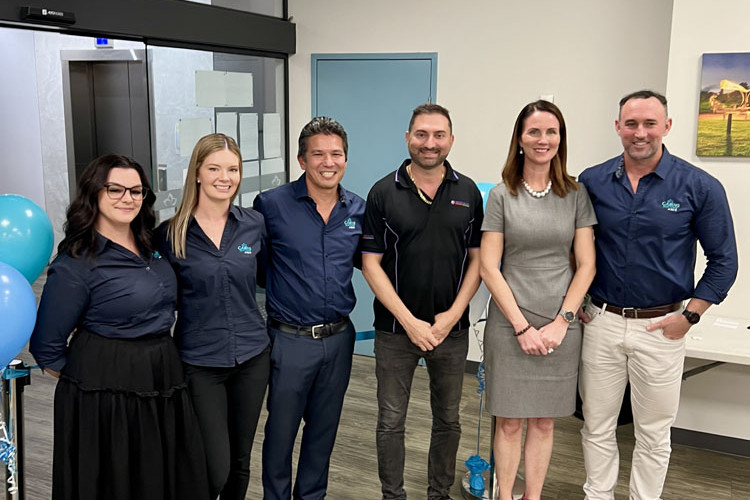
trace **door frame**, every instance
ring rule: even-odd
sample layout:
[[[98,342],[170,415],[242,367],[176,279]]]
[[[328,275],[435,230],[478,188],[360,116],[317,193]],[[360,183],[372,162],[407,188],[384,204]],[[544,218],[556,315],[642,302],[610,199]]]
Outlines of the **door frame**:
[[[430,60],[432,70],[430,80],[430,102],[435,102],[437,83],[437,66],[438,54],[434,52],[416,52],[414,53],[323,53],[311,55],[311,101],[312,117],[318,116],[317,103],[318,102],[317,95],[318,90],[317,85],[317,67],[319,61],[344,60],[404,60],[423,59]]]
[[[72,101],[70,81],[70,63],[77,62],[138,62],[144,65],[144,70],[142,74],[143,79],[139,84],[144,89],[148,90],[148,72],[146,50],[142,49],[123,50],[101,49],[91,50],[60,50],[60,54],[62,73],[62,82],[66,146],[66,152],[70,198],[72,201],[75,197],[77,188],[77,181],[75,174],[75,158],[74,135],[72,112]],[[151,163],[151,148],[149,143],[149,163],[143,165],[148,179],[152,180]],[[150,118],[147,114],[144,118],[150,127]],[[146,109],[149,109],[149,103],[146,101]],[[151,141],[151,135],[149,130],[149,142]],[[145,97],[148,101],[148,91]]]

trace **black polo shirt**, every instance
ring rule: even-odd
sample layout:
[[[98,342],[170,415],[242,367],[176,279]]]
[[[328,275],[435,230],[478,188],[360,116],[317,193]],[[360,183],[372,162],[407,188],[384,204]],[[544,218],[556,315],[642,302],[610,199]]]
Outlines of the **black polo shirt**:
[[[481,194],[473,181],[453,170],[449,163],[445,161],[446,175],[430,206],[421,200],[416,187],[405,170],[411,160],[405,160],[398,170],[389,174],[374,185],[367,196],[362,246],[364,253],[383,255],[381,265],[407,308],[419,319],[433,323],[436,315],[450,308],[455,299],[468,266],[468,250],[480,246],[483,215]],[[403,334],[405,330],[376,298],[374,303],[375,329]],[[452,331],[469,328],[468,307]]]

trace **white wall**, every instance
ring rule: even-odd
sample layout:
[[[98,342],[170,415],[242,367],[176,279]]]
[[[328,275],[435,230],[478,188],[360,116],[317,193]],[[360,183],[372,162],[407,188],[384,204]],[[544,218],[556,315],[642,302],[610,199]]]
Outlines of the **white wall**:
[[[745,30],[732,28],[722,16],[707,15],[706,3],[697,0],[675,2],[672,35],[672,45],[668,69],[667,95],[670,101],[670,113],[673,118],[673,127],[665,142],[672,151],[718,178],[726,189],[734,220],[740,258],[740,271],[736,282],[727,299],[719,307],[712,307],[711,314],[720,314],[729,316],[750,317],[747,306],[750,302],[750,268],[743,266],[743,255],[750,253],[750,243],[747,230],[750,220],[750,199],[747,195],[747,189],[750,182],[750,158],[717,158],[699,157],[695,156],[697,129],[698,100],[700,89],[701,57],[702,53],[727,52],[750,52],[750,41]],[[711,3],[711,12],[730,12],[737,7],[737,3],[726,0],[718,0]],[[703,261],[697,268],[702,269]]]
[[[673,126],[666,143],[671,151],[704,169],[719,179],[726,189],[733,214],[740,258],[740,269],[738,278],[728,297],[721,305],[712,307],[709,312],[714,315],[750,318],[748,307],[750,299],[750,271],[744,263],[750,249],[747,227],[750,222],[750,198],[746,195],[750,181],[750,161],[746,158],[708,158],[695,156],[698,102],[700,87],[701,57],[703,53],[726,52],[750,52],[750,41],[745,30],[732,24],[725,16],[707,14],[736,11],[737,3],[727,0],[714,0],[708,10],[705,2],[697,0],[681,0],[675,2],[673,15],[667,89]],[[746,439],[750,439],[750,427],[748,423],[748,403],[750,399],[750,366],[729,365],[714,369],[683,382],[681,404],[676,427]],[[737,334],[750,334],[745,328],[750,320],[745,320]],[[702,272],[703,260],[698,265],[698,275]],[[690,361],[688,367],[703,363]]]
[[[4,68],[0,83],[0,194],[14,193],[31,199],[44,209],[45,205],[39,120],[39,107],[37,96],[34,49],[34,34],[30,31],[8,29],[0,31],[0,68]]]
[[[451,110],[456,141],[450,157],[457,169],[479,181],[498,181],[510,139],[513,123],[521,107],[545,94],[553,94],[566,117],[569,133],[569,168],[573,174],[618,153],[621,148],[612,127],[621,95],[643,87],[665,91],[672,0],[612,0],[608,2],[539,0],[534,2],[477,0],[462,6],[453,1],[409,2],[386,0],[375,2],[353,2],[349,0],[290,0],[289,8],[297,27],[297,54],[290,58],[290,136],[294,139],[311,116],[310,53],[438,52],[437,102]]]

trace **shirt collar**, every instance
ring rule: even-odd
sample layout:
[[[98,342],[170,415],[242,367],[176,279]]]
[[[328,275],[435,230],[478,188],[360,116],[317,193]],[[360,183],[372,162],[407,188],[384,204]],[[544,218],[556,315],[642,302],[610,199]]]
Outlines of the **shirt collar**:
[[[291,182],[294,196],[297,199],[310,198],[306,183],[306,174],[304,173],[295,181]],[[340,183],[337,188],[339,196],[339,201],[342,203],[346,203],[352,199],[351,193],[347,192]]]
[[[101,255],[109,244],[110,240],[102,235],[100,233],[96,232],[96,241],[97,249],[96,247],[97,253],[96,251],[97,255]]]
[[[239,207],[232,202],[229,207],[229,217],[230,217],[236,220],[240,219],[242,215]],[[188,224],[191,225],[198,224],[195,218],[194,214],[191,213]]]
[[[672,161],[672,156],[664,145],[662,145],[662,155],[656,169],[652,173],[663,179],[666,177],[669,171],[669,165]],[[610,173],[615,175],[616,178],[620,179],[624,174],[624,153],[623,153],[617,157],[610,167]]]
[[[406,159],[396,171],[394,175],[394,181],[403,187],[408,188],[411,186],[410,181],[406,167],[411,163],[411,159]],[[446,169],[444,180],[452,182],[458,182],[459,178],[459,174],[455,171],[447,160],[445,160],[444,165]]]

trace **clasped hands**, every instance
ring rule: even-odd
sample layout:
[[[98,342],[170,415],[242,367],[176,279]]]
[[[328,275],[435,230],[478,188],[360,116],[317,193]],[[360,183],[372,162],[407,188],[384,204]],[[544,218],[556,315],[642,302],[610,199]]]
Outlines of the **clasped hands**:
[[[425,321],[414,318],[408,325],[404,325],[407,335],[412,343],[418,347],[424,352],[431,351],[443,342],[450,332],[452,328],[459,320],[447,311],[435,315],[435,322],[431,324]]]
[[[552,353],[562,342],[567,332],[568,324],[559,315],[556,319],[538,329],[532,327],[523,334],[516,337],[522,350],[527,354],[532,355],[540,355],[545,356]]]

